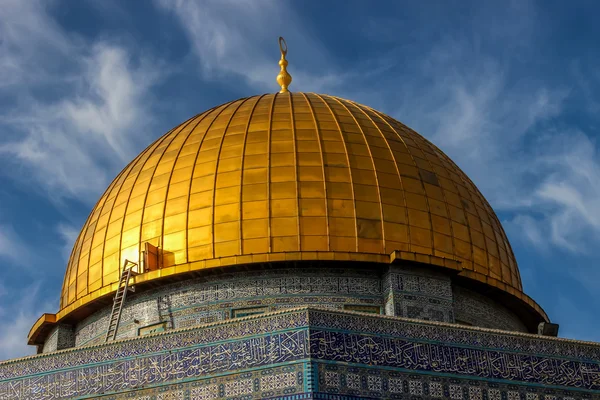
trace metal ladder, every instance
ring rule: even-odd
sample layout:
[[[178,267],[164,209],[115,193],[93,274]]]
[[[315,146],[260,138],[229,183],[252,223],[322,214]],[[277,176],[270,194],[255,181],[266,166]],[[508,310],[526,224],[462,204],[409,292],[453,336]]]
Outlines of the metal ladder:
[[[138,266],[138,264],[126,259],[121,274],[117,291],[115,294],[107,332],[106,335],[105,342],[111,340],[115,340],[120,322],[122,308],[128,291],[135,292],[134,287],[129,287],[129,281],[132,276],[138,274],[131,269]]]

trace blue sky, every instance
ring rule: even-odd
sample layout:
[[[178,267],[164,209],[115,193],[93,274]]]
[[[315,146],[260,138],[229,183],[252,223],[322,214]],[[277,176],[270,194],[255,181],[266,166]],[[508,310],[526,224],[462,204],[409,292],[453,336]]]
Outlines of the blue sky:
[[[592,1],[566,2],[554,1],[376,1],[291,2],[278,0],[232,1],[157,0],[153,2],[0,0],[0,284],[0,360],[30,354],[35,350],[25,344],[28,330],[42,312],[57,312],[62,279],[72,243],[95,201],[117,173],[151,141],[190,116],[232,99],[277,90],[278,35],[288,42],[292,90],[320,92],[348,98],[381,110],[410,126],[438,145],[471,177],[496,210],[508,234],[520,265],[525,290],[560,324],[562,337],[600,341],[600,266],[600,162],[597,139],[600,135],[600,54],[597,50],[599,4]]]

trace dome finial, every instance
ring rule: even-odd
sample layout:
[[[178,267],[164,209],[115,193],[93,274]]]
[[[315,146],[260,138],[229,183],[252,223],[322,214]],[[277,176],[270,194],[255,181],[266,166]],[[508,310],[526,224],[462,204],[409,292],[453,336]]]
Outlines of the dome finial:
[[[279,37],[279,45],[281,54],[281,58],[279,63],[281,70],[277,77],[277,81],[281,87],[280,93],[285,93],[289,92],[288,87],[292,81],[292,76],[288,73],[286,68],[288,64],[288,62],[285,57],[287,53],[287,45],[283,37]]]

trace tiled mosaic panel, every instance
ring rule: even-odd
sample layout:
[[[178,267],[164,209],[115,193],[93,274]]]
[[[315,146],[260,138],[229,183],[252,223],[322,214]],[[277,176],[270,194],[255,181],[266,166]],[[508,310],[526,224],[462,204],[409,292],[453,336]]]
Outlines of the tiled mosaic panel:
[[[222,373],[302,360],[308,358],[307,331],[277,333],[248,339],[244,339],[171,352],[157,354],[93,365],[61,372],[6,382],[0,382],[0,399],[21,398],[34,399],[55,399],[129,390],[150,385],[160,384],[218,373]],[[241,386],[236,389],[232,386],[231,393],[240,395],[247,389]],[[238,385],[241,381],[234,381],[231,385]],[[250,388],[252,380],[248,379]]]
[[[510,311],[498,305],[490,299],[471,290],[454,285],[453,289],[454,305],[454,311],[456,320],[485,328],[492,328],[523,332],[527,331],[522,322]]]
[[[117,339],[123,339],[137,336],[139,327],[165,321],[169,328],[184,328],[231,318],[231,309],[265,306],[271,311],[307,305],[316,305],[333,309],[343,309],[345,304],[383,305],[381,281],[377,273],[358,270],[334,270],[315,269],[309,270],[288,269],[271,271],[256,271],[252,273],[244,273],[244,278],[234,275],[226,275],[164,286],[160,290],[151,291],[128,297],[123,309]],[[104,341],[110,310],[109,306],[80,323],[76,328],[76,346],[98,344]]]
[[[70,349],[62,352],[32,356],[21,359],[0,362],[0,383],[16,380],[18,378],[36,374],[37,375],[67,368],[83,367],[97,363],[109,363],[124,357],[141,357],[160,352],[175,352],[179,349],[212,344],[216,338],[227,341],[287,330],[305,329],[308,325],[308,311],[296,311],[266,316],[236,320],[226,323],[219,323],[214,325],[176,331],[101,345]]]
[[[500,379],[572,387],[581,387],[600,391],[600,361],[592,362],[583,362],[542,356],[507,353],[493,350],[468,348],[442,344],[420,342],[390,337],[378,337],[366,334],[311,330],[310,335],[310,350],[311,358],[339,362],[350,362],[368,365],[430,371],[434,373],[459,374],[470,375],[485,379]]]
[[[325,394],[350,396],[349,398],[404,399],[408,398],[419,399],[488,400],[553,400],[596,399],[600,398],[600,394],[571,390],[556,389],[537,386],[523,385],[454,378],[419,374],[413,374],[396,370],[389,370],[374,368],[355,367],[331,364],[319,364],[315,367],[318,385],[315,391]],[[317,396],[314,398],[327,398]]]
[[[75,345],[75,335],[72,326],[63,324],[58,324],[53,330],[49,337],[44,344],[43,349],[43,353],[50,352],[70,348]]]
[[[208,377],[183,383],[167,385],[106,396],[98,397],[103,400],[123,400],[127,399],[162,400],[180,399],[184,400],[243,399],[263,399],[274,398],[299,399],[308,398],[303,393],[305,389],[305,363],[297,363],[289,365],[215,377]]]
[[[448,276],[421,269],[391,267],[383,279],[383,284],[386,295],[386,314],[419,319],[454,323],[453,309],[452,284]]]
[[[45,353],[52,352],[57,350],[58,338],[58,326],[51,331],[43,345],[42,350]]]
[[[508,385],[557,387],[562,390],[570,389],[596,396],[600,395],[600,346],[552,338],[408,321],[389,317],[352,314],[336,311],[304,309],[232,321],[202,328],[179,331],[133,340],[39,356],[0,364],[0,399],[19,398],[66,398],[78,395],[124,391],[150,385],[165,385],[210,374],[251,371],[282,364],[312,360],[320,364],[343,364],[349,368],[372,368],[420,375],[427,374],[455,379],[468,379]],[[385,391],[395,383],[369,376],[360,379],[360,387],[375,392],[378,387]],[[358,380],[353,376],[344,381],[330,370],[323,387],[335,387],[338,380],[341,388],[358,387]],[[527,400],[525,392],[507,387],[507,393],[500,395],[503,400],[513,399]],[[495,392],[486,390],[481,399],[488,399]],[[397,382],[410,393],[410,383]],[[448,393],[459,393],[458,389],[447,386]],[[312,375],[307,381],[308,388],[316,378]],[[223,339],[222,343],[215,343],[215,338]],[[418,390],[418,384],[413,384],[413,390]]]
[[[351,331],[369,334],[373,336],[385,336],[412,339],[419,341],[429,341],[481,348],[526,354],[545,355],[597,362],[600,360],[600,343],[583,342],[535,335],[528,335],[503,331],[485,330],[474,327],[465,327],[454,325],[421,323],[412,321],[408,322],[400,319],[370,315],[354,315],[346,313],[324,311],[313,309],[309,312],[311,329],[320,328],[342,331]]]
[[[392,290],[407,293],[418,293],[422,295],[426,295],[451,300],[453,295],[450,283],[450,279],[447,275],[429,270],[422,267],[417,268],[405,266],[403,267],[391,266],[387,274],[387,280],[384,285],[385,290]]]
[[[118,339],[137,337],[139,328],[160,322],[166,322],[169,329],[184,328],[229,319],[234,309],[253,307],[267,307],[271,311],[304,306],[316,305],[320,307],[340,310],[349,305],[364,305],[385,306],[385,314],[428,320],[454,322],[452,286],[449,278],[422,270],[394,268],[381,279],[378,275],[371,271],[347,269],[290,269],[247,272],[244,278],[231,274],[168,285],[157,291],[151,291],[128,297],[122,315]],[[470,304],[469,307],[460,306],[460,314],[466,322],[478,325],[479,320],[484,327],[525,331],[524,327],[516,317],[500,305],[471,291],[458,291],[461,304]],[[75,346],[103,343],[110,311],[110,305],[81,322],[76,328]],[[45,349],[51,351],[56,349],[51,342]]]
[[[410,398],[414,399],[495,400],[560,400],[593,399],[600,396],[584,392],[531,386],[414,374],[399,371],[328,364],[312,364],[317,376],[316,393],[304,393],[305,385],[305,366],[298,364],[194,381],[163,386],[131,392],[99,397],[103,400],[123,400],[127,399],[160,400],[174,399],[191,400],[209,400],[226,398],[295,400],[300,399],[340,399],[342,394],[344,400],[369,398],[402,399]]]

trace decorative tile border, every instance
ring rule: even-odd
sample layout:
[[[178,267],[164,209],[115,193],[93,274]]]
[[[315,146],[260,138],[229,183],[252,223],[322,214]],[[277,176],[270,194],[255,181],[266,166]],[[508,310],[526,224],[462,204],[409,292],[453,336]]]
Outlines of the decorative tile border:
[[[355,367],[351,366],[317,363],[314,368],[318,379],[318,387],[314,399],[343,399],[347,400],[371,398],[400,399],[442,399],[465,400],[565,400],[599,398],[600,396],[583,392],[505,383],[501,383],[441,376],[410,373],[391,369]]]
[[[216,338],[223,340],[229,340],[278,331],[306,327],[308,323],[308,315],[306,311],[293,310],[271,313],[269,315],[250,317],[229,321],[224,321],[198,327],[172,331],[93,346],[68,349],[54,353],[42,354],[0,363],[0,382],[9,379],[35,374],[87,365],[95,363],[109,362],[126,357],[132,357],[166,351],[173,351],[182,348],[215,342]]]
[[[310,323],[312,327],[342,330],[347,330],[350,326],[354,332],[362,332],[377,335],[386,335],[419,340],[431,341],[483,348],[517,352],[521,353],[552,356],[583,360],[596,361],[600,360],[600,343],[596,343],[513,332],[435,322],[427,322],[397,317],[384,316],[360,315],[355,313],[310,309]]]
[[[400,368],[408,370],[424,371],[440,374],[467,375],[479,378],[526,382],[547,385],[581,388],[600,391],[600,361],[593,363],[497,351],[423,342],[398,338],[380,337],[367,334],[327,331],[310,328],[310,353],[311,359],[376,366]]]
[[[600,345],[513,333],[357,313],[304,308],[254,316],[101,345],[68,350],[0,363],[0,399],[19,398],[55,399],[136,390],[151,386],[173,385],[177,382],[194,381],[214,374],[244,374],[311,360],[322,368],[306,377],[305,393],[314,392],[312,398],[344,398],[375,397],[378,389],[387,399],[393,384],[398,395],[410,396],[422,389],[424,398],[441,389],[445,397],[470,395],[461,399],[492,399],[497,394],[504,400],[551,400],[552,393],[539,391],[547,389],[562,393],[567,390],[582,398],[600,397],[600,358],[588,358],[600,349]],[[254,398],[257,378],[232,380],[230,398]],[[391,382],[391,372],[419,376],[425,375],[445,380],[441,386],[410,383],[411,377]],[[370,370],[354,377],[351,368]],[[252,393],[241,382],[252,379]],[[494,385],[505,387],[505,391],[496,391]],[[302,396],[298,388],[291,396]],[[217,392],[208,390],[205,399]],[[577,358],[572,355],[585,353],[586,357]],[[274,392],[272,398],[286,398]],[[344,376],[339,372],[342,367],[347,369]],[[469,389],[478,385],[483,389]]]
[[[236,373],[220,376],[205,376],[199,379],[175,384],[163,385],[145,389],[141,389],[134,392],[136,399],[154,399],[159,400],[174,399],[195,400],[200,399],[204,400],[237,397],[256,399],[309,399],[308,394],[304,393],[305,387],[305,363],[298,363],[285,366],[261,369],[240,373]],[[123,400],[132,398],[132,392],[125,392],[101,397],[102,400]]]
[[[250,271],[241,275],[237,274],[220,274],[166,285],[154,290],[143,292],[129,296],[122,312],[118,339],[135,337],[140,326],[135,324],[134,320],[140,321],[142,326],[167,320],[174,329],[228,319],[232,308],[240,308],[252,306],[269,306],[272,312],[280,307],[322,306],[327,304],[340,309],[347,303],[381,303],[381,281],[378,275],[361,269],[344,268],[336,269],[281,269]],[[111,304],[81,321],[75,328],[75,346],[91,345],[103,342],[110,317]],[[50,352],[58,349],[49,345]]]
[[[0,399],[22,398],[33,399],[54,399],[136,389],[144,386],[171,382],[218,373],[222,373],[302,360],[308,357],[307,330],[277,333],[249,339],[243,339],[211,345],[200,346],[183,350],[108,362],[59,372],[10,381],[0,382]],[[232,382],[242,386],[231,389],[231,394],[244,394],[246,390],[252,392],[252,380],[247,380],[247,384],[242,385],[245,380]]]
[[[499,307],[497,303],[485,296],[463,287],[453,285],[453,301],[454,315],[456,319],[479,327],[492,328],[496,326],[503,326],[505,330],[520,332],[527,332],[526,327],[514,313],[503,307]]]
[[[436,274],[426,270],[420,269],[391,267],[383,279],[383,285],[386,291],[386,308],[388,314],[419,319],[454,323],[452,284],[450,277],[442,274]]]

